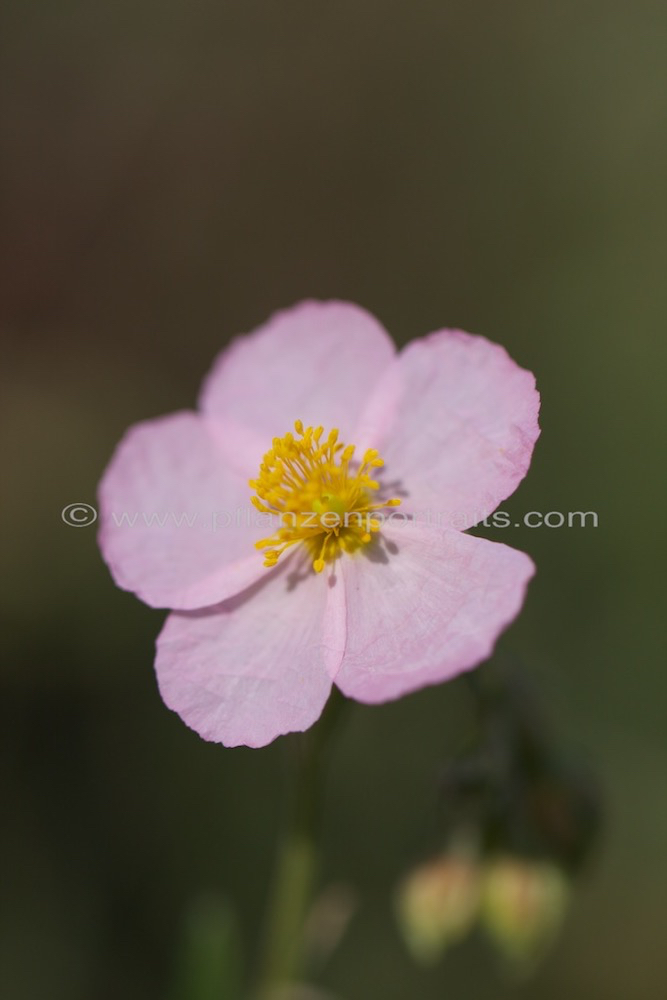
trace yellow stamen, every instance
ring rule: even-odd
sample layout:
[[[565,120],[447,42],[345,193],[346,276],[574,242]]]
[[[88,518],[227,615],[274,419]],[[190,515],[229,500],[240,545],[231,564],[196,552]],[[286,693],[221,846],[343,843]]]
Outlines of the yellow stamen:
[[[355,469],[353,462],[355,447],[338,441],[339,429],[332,429],[321,444],[324,427],[305,427],[298,419],[294,425],[298,439],[290,431],[281,438],[274,438],[271,449],[265,454],[257,477],[249,483],[257,495],[251,498],[256,509],[262,513],[274,514],[280,518],[280,527],[273,535],[256,542],[256,548],[263,550],[265,567],[274,567],[283,552],[295,544],[302,543],[310,550],[314,570],[321,573],[326,563],[333,560],[343,551],[350,553],[369,543],[381,527],[381,522],[371,512],[400,505],[400,499],[394,498],[375,503],[371,502],[373,491],[378,491],[381,485],[368,474],[371,469],[381,468],[384,464],[376,449],[368,449]]]

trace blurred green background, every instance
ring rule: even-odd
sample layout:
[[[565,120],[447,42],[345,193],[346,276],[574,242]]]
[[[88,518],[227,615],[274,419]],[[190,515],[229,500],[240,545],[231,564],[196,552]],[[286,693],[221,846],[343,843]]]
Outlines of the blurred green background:
[[[665,319],[664,77],[665,7],[655,0],[544,3],[268,0],[8,1],[0,13],[0,178],[0,322],[3,332],[4,564],[5,665],[2,672],[3,892],[0,992],[6,1000],[162,999],[171,975],[185,907],[202,890],[228,895],[238,905],[246,938],[254,940],[266,889],[281,798],[282,748],[227,750],[202,742],[160,703],[152,670],[153,643],[163,617],[114,587],[96,549],[95,529],[69,529],[59,517],[65,503],[95,500],[96,484],[119,436],[134,421],[194,405],[200,381],[224,342],[302,297],[339,297],[359,302],[381,319],[399,344],[447,324],[486,334],[536,374],[543,398],[542,435],[529,476],[505,510],[597,510],[598,528],[508,529],[501,540],[530,552],[539,566],[523,615],[501,642],[536,673],[558,732],[601,774],[606,806],[604,836],[575,899],[560,945],[532,980],[514,987],[499,981],[487,950],[471,941],[430,972],[416,970],[394,928],[389,899],[396,880],[434,844],[437,775],[470,729],[472,711],[460,681],[377,708],[354,706],[335,749],[327,797],[325,879],[353,884],[361,902],[347,934],[318,981],[346,1000],[458,997],[607,1000],[657,1000],[666,994],[665,630],[656,597],[664,581],[664,498],[659,433],[665,382]]]

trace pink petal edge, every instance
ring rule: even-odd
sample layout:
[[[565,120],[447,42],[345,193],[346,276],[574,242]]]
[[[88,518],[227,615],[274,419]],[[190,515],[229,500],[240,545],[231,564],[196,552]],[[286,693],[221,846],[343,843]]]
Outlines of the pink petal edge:
[[[203,384],[199,404],[203,412],[224,425],[230,421],[245,427],[264,443],[261,453],[251,456],[255,471],[274,438],[293,430],[294,420],[301,419],[305,425],[323,425],[326,431],[337,426],[342,440],[348,443],[369,392],[395,357],[395,346],[386,331],[372,315],[352,303],[337,301],[320,302],[308,300],[277,313],[253,332],[237,339],[219,355]]]
[[[533,448],[540,432],[538,423],[539,399],[533,374],[519,367],[502,347],[482,337],[445,329],[408,344],[378,384],[360,418],[358,434],[367,443],[379,449],[385,461],[384,481],[400,482],[407,493],[402,510],[429,515],[444,526],[462,530],[480,522],[517,489],[530,464]]]
[[[99,486],[100,527],[99,545],[117,586],[135,593],[150,606],[186,610],[213,605],[243,590],[266,573],[254,544],[262,530],[248,521],[250,488],[240,476],[229,468],[204,418],[194,413],[182,412],[132,426],[118,445]],[[122,523],[124,516],[135,521]]]
[[[322,624],[327,596],[326,579],[310,571],[294,582],[294,560],[289,561],[267,581],[217,607],[194,613],[174,613],[169,616],[157,641],[156,671],[161,694],[167,706],[179,714],[183,721],[203,738],[229,747],[243,745],[260,748],[287,732],[306,730],[318,719],[330,693],[332,683],[326,664],[328,653],[322,638]]]
[[[456,531],[445,531],[419,524],[385,526],[373,553],[360,553],[341,562],[347,618],[347,639],[345,652],[334,683],[348,696],[363,702],[378,703],[391,700],[422,687],[443,682],[477,665],[491,655],[496,639],[521,610],[527,585],[536,570],[529,556],[510,547]]]

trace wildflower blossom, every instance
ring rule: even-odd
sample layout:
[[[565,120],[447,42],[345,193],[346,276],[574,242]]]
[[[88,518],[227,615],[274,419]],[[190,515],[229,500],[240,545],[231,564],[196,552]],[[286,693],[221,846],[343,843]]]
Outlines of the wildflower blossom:
[[[411,343],[397,355],[389,336],[372,316],[352,304],[306,302],[281,313],[222,352],[204,384],[197,412],[181,412],[132,427],[118,446],[100,485],[101,549],[116,582],[152,606],[172,609],[158,640],[156,669],[163,700],[203,737],[230,745],[262,746],[285,732],[306,729],[318,718],[334,683],[349,697],[376,704],[450,678],[487,658],[497,637],[518,612],[534,565],[523,552],[463,532],[490,514],[516,488],[528,468],[536,437],[539,400],[532,375],[517,366],[500,346],[459,331],[441,331]],[[176,516],[123,522],[123,512],[189,513],[185,523]]]

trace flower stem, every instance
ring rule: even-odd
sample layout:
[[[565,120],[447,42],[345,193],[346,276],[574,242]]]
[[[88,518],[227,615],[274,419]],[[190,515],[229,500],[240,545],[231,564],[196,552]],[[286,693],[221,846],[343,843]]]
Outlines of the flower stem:
[[[318,841],[323,793],[323,770],[330,736],[347,701],[335,687],[320,720],[312,730],[286,739],[293,779],[288,823],[279,850],[271,895],[267,911],[267,920],[257,996],[258,1000],[268,1000],[275,991],[295,981],[301,975],[303,962],[303,930],[314,887],[318,864]]]

